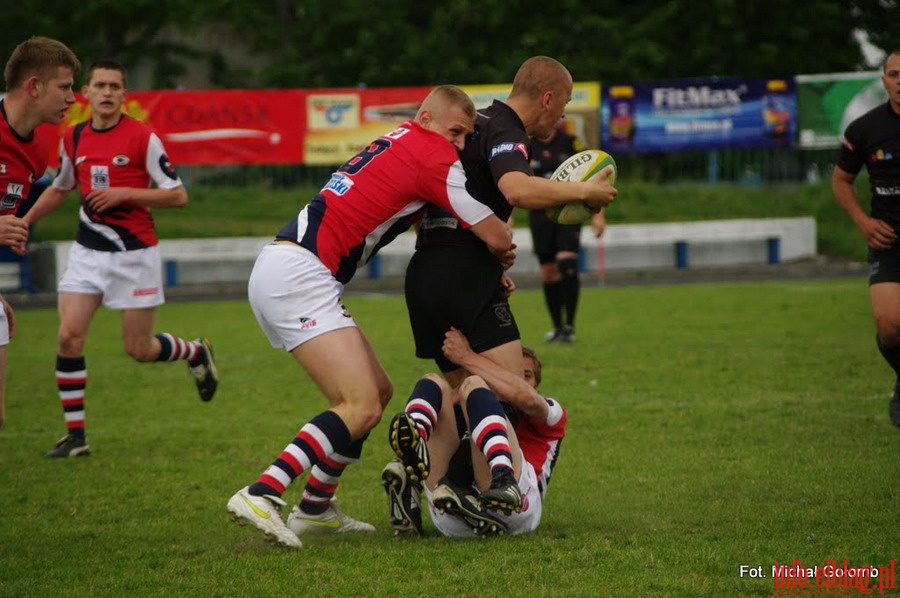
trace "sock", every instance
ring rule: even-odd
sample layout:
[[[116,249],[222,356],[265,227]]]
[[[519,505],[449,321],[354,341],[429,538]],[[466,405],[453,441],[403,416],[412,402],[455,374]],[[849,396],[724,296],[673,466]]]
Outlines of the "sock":
[[[285,448],[276,460],[261,474],[256,482],[249,487],[249,494],[257,496],[267,495],[280,496],[295,478],[332,453],[345,454],[349,451],[352,440],[349,431],[341,418],[334,411],[326,410],[316,416],[302,427],[294,439]]]
[[[327,510],[334,495],[341,475],[347,466],[357,462],[361,456],[363,444],[368,435],[362,438],[352,442],[345,454],[333,453],[325,457],[312,467],[299,506],[304,513],[311,515],[321,514]]]
[[[67,428],[69,434],[78,438],[85,438],[85,419],[84,398],[87,374],[84,357],[70,358],[63,357],[58,355],[56,363],[56,377],[59,396],[64,413]]]
[[[565,316],[565,324],[574,328],[575,316],[580,288],[580,280],[578,272],[578,264],[577,259],[571,258],[562,259],[557,262],[561,274],[561,278],[559,284],[559,292],[560,300]]]
[[[492,391],[486,388],[476,388],[469,395],[466,401],[466,405],[472,437],[479,449],[486,456],[493,478],[502,473],[514,474],[511,451],[508,438],[508,430],[503,408]]]
[[[561,313],[560,282],[543,282],[543,289],[545,300],[554,328],[559,330],[562,326]]]
[[[442,404],[442,394],[440,386],[433,380],[423,378],[417,382],[406,404],[405,411],[416,423],[418,431],[423,440],[427,441],[434,429]]]
[[[194,342],[185,340],[167,333],[155,334],[155,338],[159,340],[161,347],[160,352],[156,360],[163,362],[181,360],[187,360],[192,367],[198,365],[201,354],[201,348],[199,344]]]
[[[900,384],[900,344],[892,347],[886,347],[876,333],[876,343],[881,354],[884,359],[892,368],[897,376],[898,384]]]

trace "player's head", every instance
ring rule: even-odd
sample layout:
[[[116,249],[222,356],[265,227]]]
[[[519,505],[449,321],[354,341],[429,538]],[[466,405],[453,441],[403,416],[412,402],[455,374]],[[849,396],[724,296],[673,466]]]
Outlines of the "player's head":
[[[87,69],[86,82],[82,89],[82,93],[90,104],[92,114],[100,118],[109,119],[118,116],[125,98],[126,88],[126,75],[124,67],[116,61],[106,59],[95,62]]]
[[[535,138],[542,139],[549,137],[564,115],[565,108],[571,99],[573,86],[573,79],[566,67],[554,59],[546,56],[535,56],[525,61],[519,68],[515,76],[508,101],[520,102],[529,107],[529,111],[533,113],[526,123],[527,133]]]
[[[533,388],[537,389],[541,383],[542,373],[542,365],[534,350],[523,345],[522,348],[524,375],[526,380]]]
[[[900,109],[900,49],[891,52],[885,57],[882,67],[883,67],[882,82],[885,89],[888,92],[891,103],[895,109]]]
[[[471,99],[461,88],[451,85],[442,85],[433,89],[423,101],[416,115],[416,121],[425,128],[437,132],[459,150],[463,149],[466,136],[474,130],[475,108]]]
[[[75,101],[73,89],[74,75],[80,67],[80,62],[72,51],[64,44],[56,40],[45,37],[33,37],[16,46],[5,66],[4,75],[7,92],[18,97],[27,97],[34,112],[34,120],[58,124],[64,116],[65,112]]]

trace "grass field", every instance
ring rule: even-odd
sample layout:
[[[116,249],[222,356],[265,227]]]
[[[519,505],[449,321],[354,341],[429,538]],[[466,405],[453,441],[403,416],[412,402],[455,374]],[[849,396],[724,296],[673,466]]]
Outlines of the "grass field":
[[[257,531],[228,522],[224,504],[234,491],[255,479],[307,419],[324,408],[324,401],[287,355],[269,348],[244,301],[170,304],[161,309],[158,329],[189,337],[208,335],[215,343],[222,380],[219,395],[209,404],[200,403],[182,364],[135,365],[121,353],[117,313],[100,311],[87,346],[87,421],[93,456],[53,462],[40,457],[64,431],[53,379],[56,318],[54,310],[19,310],[19,329],[10,350],[7,425],[0,432],[0,596],[324,596],[498,595],[517,596],[771,596],[771,564],[798,561],[810,567],[847,559],[852,566],[884,566],[898,556],[897,511],[900,504],[900,432],[889,423],[886,406],[891,376],[875,350],[864,279],[825,281],[584,289],[576,345],[556,347],[539,341],[548,325],[539,291],[519,291],[512,300],[525,339],[537,347],[545,364],[543,392],[560,399],[570,412],[569,433],[548,494],[542,528],[528,536],[455,542],[437,537],[428,521],[429,538],[403,540],[390,536],[379,471],[389,457],[385,419],[372,434],[361,462],[345,473],[338,495],[346,512],[378,525],[378,532],[364,536],[307,538],[303,552],[272,548]],[[414,358],[402,297],[396,296],[349,297],[347,303],[372,340],[397,388],[391,408],[399,411],[414,381],[432,366]],[[765,578],[740,577],[741,566],[762,567]],[[299,499],[302,484],[296,482],[285,495],[289,503]]]

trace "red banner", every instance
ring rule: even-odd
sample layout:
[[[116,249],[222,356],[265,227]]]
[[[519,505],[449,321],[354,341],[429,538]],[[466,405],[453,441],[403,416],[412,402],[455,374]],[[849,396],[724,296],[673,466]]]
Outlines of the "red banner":
[[[270,164],[299,164],[303,162],[303,133],[305,129],[304,90],[280,90],[176,91],[128,92],[123,112],[151,126],[160,137],[172,162],[177,165]],[[85,99],[78,94],[76,104],[69,109],[65,127],[82,122],[90,117],[90,109]],[[58,166],[58,156],[54,155],[51,165]]]

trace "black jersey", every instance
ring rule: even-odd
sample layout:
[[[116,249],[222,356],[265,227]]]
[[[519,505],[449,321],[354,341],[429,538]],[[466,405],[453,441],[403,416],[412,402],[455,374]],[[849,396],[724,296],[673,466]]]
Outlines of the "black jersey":
[[[523,123],[516,113],[504,103],[495,100],[492,105],[478,113],[473,133],[467,137],[465,147],[459,155],[467,176],[467,188],[470,194],[489,207],[501,220],[508,221],[513,209],[497,186],[497,181],[507,172],[520,171],[529,175],[533,174],[529,161],[529,150],[530,142]],[[443,210],[428,208],[422,221],[416,248],[444,245],[473,245],[484,246],[483,242],[469,231],[463,229],[455,219]]]
[[[562,131],[558,131],[549,142],[543,142],[536,140],[532,143],[531,153],[532,159],[532,167],[535,175],[550,178],[557,168],[568,158],[576,153],[585,149],[585,145],[577,138]]]
[[[859,173],[864,164],[869,174],[871,194],[871,216],[884,221],[891,225],[895,231],[900,232],[900,115],[894,112],[888,102],[869,111],[852,122],[845,131],[843,144],[837,166],[843,170],[854,175]]]

